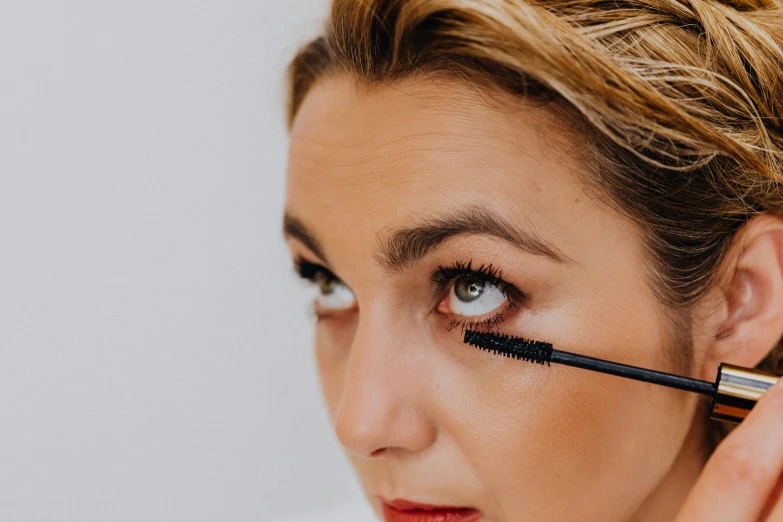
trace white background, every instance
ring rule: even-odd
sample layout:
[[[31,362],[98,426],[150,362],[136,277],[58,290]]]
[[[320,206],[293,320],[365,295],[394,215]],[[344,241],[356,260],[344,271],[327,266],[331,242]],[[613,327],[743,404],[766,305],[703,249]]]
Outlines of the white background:
[[[359,495],[323,412],[311,353],[312,323],[307,312],[308,294],[294,277],[280,233],[286,152],[283,69],[298,45],[318,31],[327,0],[158,0],[4,1],[0,5],[0,462],[0,521],[265,521],[291,512],[324,509],[357,499]]]

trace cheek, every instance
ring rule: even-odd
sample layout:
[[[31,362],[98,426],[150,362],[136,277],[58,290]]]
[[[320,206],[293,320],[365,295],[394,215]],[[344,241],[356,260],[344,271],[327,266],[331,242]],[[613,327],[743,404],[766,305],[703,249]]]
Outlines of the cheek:
[[[689,427],[687,399],[680,393],[642,383],[561,366],[544,367],[505,359],[462,379],[462,390],[451,390],[452,401],[450,412],[441,412],[442,428],[447,430],[498,505],[498,519],[523,512],[530,520],[626,520],[664,476],[677,454]],[[617,502],[605,502],[608,491]]]
[[[356,329],[357,319],[353,315],[348,318],[329,318],[320,321],[316,327],[315,350],[316,361],[323,395],[330,417],[333,419],[343,391],[346,367]]]

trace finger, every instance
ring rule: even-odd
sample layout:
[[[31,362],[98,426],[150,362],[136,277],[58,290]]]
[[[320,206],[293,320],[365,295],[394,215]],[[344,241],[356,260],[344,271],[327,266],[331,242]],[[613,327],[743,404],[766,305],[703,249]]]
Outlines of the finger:
[[[713,520],[729,520],[739,522],[756,522],[777,481],[783,467],[783,379],[767,391],[743,423],[734,430],[718,447],[707,463],[699,479],[687,499],[677,521],[689,522]]]
[[[760,519],[760,520],[768,522],[783,522],[783,475],[782,473],[778,480],[777,486],[776,486]]]

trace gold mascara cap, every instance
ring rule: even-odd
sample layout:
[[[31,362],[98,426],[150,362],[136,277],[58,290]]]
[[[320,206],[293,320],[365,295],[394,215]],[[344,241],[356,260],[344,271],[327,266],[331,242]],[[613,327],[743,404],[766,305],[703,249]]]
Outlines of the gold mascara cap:
[[[716,385],[716,391],[713,399],[711,417],[715,419],[738,423],[742,421],[749,413],[763,394],[781,378],[777,375],[760,370],[748,368],[722,363],[719,369]]]

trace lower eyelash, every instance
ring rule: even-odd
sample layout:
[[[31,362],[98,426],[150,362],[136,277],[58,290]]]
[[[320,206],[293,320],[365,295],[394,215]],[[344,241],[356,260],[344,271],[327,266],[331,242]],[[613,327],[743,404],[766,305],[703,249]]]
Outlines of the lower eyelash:
[[[489,333],[500,333],[500,325],[505,319],[509,311],[517,305],[510,299],[506,307],[502,310],[489,317],[479,320],[472,320],[467,318],[463,319],[452,319],[446,330],[449,332],[460,327],[460,331],[463,335],[466,329],[482,331]]]

